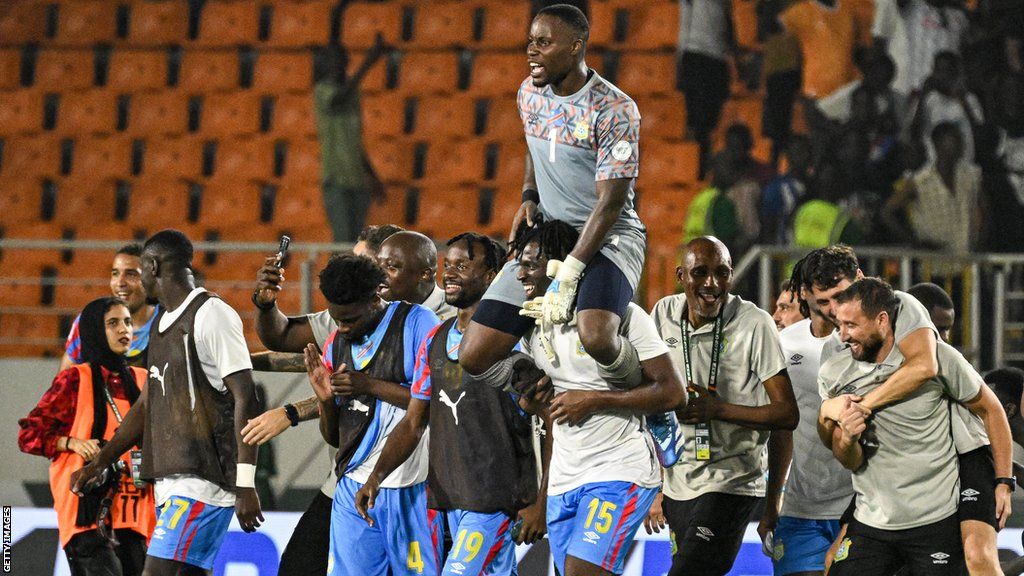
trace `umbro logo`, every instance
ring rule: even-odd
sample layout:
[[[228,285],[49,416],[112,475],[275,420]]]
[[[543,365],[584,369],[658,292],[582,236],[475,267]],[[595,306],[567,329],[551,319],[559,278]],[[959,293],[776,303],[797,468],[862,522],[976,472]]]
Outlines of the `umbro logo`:
[[[797,365],[801,365],[801,363],[804,357],[800,354],[793,354],[795,355],[791,356],[789,360],[790,364],[795,366]]]
[[[538,123],[539,121],[539,116],[535,113],[530,113],[528,117],[527,123],[530,125],[534,125]]]
[[[942,552],[937,552],[930,555],[933,560],[933,564],[948,564],[948,559],[950,556],[949,554]]]
[[[670,337],[665,340],[665,343],[670,347],[675,347],[679,344],[679,340],[673,337]]]
[[[976,502],[980,493],[973,489],[969,488],[962,491],[961,494],[961,502]]]
[[[584,533],[584,541],[593,544],[597,544],[597,542],[600,538],[600,535],[592,531],[588,531]]]
[[[706,527],[699,526],[695,529],[697,530],[696,536],[705,540],[709,542],[715,536],[712,530]]]
[[[153,534],[153,538],[158,539],[162,539],[166,532],[163,528],[157,528],[154,532]]]
[[[452,572],[459,574],[462,574],[466,568],[466,565],[460,562],[456,562],[451,565]]]

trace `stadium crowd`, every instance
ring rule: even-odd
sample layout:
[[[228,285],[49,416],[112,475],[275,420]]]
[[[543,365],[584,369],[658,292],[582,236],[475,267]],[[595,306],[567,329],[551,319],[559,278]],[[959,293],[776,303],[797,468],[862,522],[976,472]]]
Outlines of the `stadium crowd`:
[[[730,570],[752,519],[778,574],[1020,574],[1024,566],[999,563],[995,536],[1011,514],[1024,372],[1003,369],[981,377],[947,339],[954,305],[938,286],[924,285],[907,294],[863,273],[848,242],[876,241],[909,230],[914,241],[958,252],[979,247],[989,179],[1003,179],[1013,199],[1023,142],[1019,27],[1002,30],[1006,57],[974,86],[965,77],[967,19],[958,8],[923,0],[877,4],[872,12],[809,0],[764,7],[766,34],[791,33],[804,76],[788,100],[801,102],[810,136],[789,135],[792,113],[771,120],[785,175],[754,159],[749,128],[729,126],[723,151],[708,153],[721,90],[710,82],[725,55],[726,2],[686,0],[680,86],[687,95],[689,133],[704,147],[711,187],[693,201],[677,274],[683,292],[664,296],[649,312],[633,302],[644,266],[647,233],[634,207],[641,113],[631,98],[585,65],[589,24],[583,12],[564,3],[541,8],[532,22],[526,52],[530,76],[519,86],[518,103],[529,151],[520,206],[507,245],[470,230],[447,240],[439,287],[437,246],[426,235],[389,225],[364,227],[352,252],[334,256],[318,274],[327,309],[292,317],[278,309],[287,245],[260,266],[252,298],[259,337],[270,353],[249,353],[238,312],[196,283],[191,240],[178,230],[164,230],[115,254],[110,296],[89,303],[72,329],[62,370],[34,410],[18,423],[22,450],[52,459],[50,475],[63,546],[74,574],[209,574],[232,516],[250,533],[264,522],[256,486],[257,447],[303,421],[318,420],[320,439],[336,450],[322,489],[306,509],[282,558],[280,574],[515,574],[514,545],[547,536],[559,575],[621,574],[636,531],[669,529],[674,546],[670,575],[724,575]],[[732,292],[734,254],[765,238],[808,248],[779,297],[775,317]],[[308,400],[259,412],[252,370],[305,371],[312,390]],[[784,74],[787,55],[764,54]],[[349,233],[363,224],[354,217],[341,227]]]

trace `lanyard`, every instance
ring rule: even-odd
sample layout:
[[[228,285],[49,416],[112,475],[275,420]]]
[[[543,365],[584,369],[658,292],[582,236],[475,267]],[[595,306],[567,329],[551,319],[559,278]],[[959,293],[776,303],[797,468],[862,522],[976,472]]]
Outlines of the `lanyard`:
[[[115,403],[113,399],[109,390],[109,386],[104,382],[103,390],[107,401],[109,405],[113,411],[116,419],[119,425],[122,423],[123,419],[118,408]]]
[[[721,346],[723,327],[722,313],[724,306],[715,319],[713,329],[713,337],[709,379],[707,383],[708,392],[716,395],[717,387],[717,378],[720,361]],[[695,425],[695,458],[699,461],[707,461],[711,459],[711,447],[710,424],[701,422]],[[681,321],[683,350],[685,374],[688,383],[696,383],[693,379],[689,323],[687,311],[684,309]]]

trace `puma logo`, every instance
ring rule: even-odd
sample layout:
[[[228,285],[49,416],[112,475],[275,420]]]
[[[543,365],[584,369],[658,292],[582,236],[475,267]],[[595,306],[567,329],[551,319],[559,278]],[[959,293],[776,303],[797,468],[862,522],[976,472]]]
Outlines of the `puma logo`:
[[[164,384],[164,377],[166,373],[168,367],[168,363],[165,363],[162,373],[160,369],[156,366],[151,366],[150,371],[150,377],[155,379],[159,381],[163,394],[166,395],[166,392]]]
[[[356,399],[352,399],[349,404],[348,410],[361,412],[368,415],[369,410],[369,406]]]
[[[439,397],[440,401],[451,409],[456,426],[458,426],[459,418],[458,420],[457,407],[458,403],[462,400],[466,393],[464,390],[455,402],[452,401],[445,390],[440,390]]]

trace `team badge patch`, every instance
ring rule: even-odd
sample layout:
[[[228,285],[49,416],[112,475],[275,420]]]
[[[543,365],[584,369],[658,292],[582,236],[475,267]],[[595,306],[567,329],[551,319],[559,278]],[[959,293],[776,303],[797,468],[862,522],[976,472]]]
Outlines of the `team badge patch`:
[[[777,541],[774,546],[772,553],[772,557],[774,561],[780,561],[783,559],[785,551],[784,550],[784,545],[782,541]]]
[[[584,118],[577,121],[574,126],[573,133],[574,138],[578,140],[586,140],[589,136],[590,129],[588,120]]]
[[[627,161],[632,155],[632,145],[626,141],[619,141],[612,147],[611,154],[614,159],[620,161]]]
[[[851,544],[850,538],[844,538],[836,552],[834,560],[837,562],[844,560],[848,557]]]

